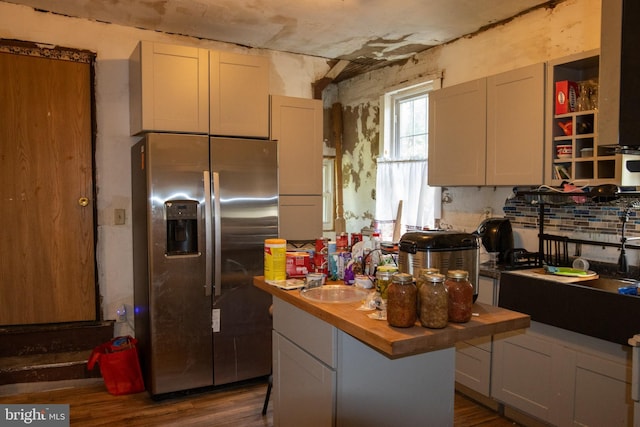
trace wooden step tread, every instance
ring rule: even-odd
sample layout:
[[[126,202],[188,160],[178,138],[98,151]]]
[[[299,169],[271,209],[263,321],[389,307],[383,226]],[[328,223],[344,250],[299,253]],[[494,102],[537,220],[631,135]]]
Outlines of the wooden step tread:
[[[86,364],[91,354],[92,350],[77,351],[54,353],[48,353],[20,356],[0,357],[0,373],[23,371],[37,369],[58,368],[68,366]]]

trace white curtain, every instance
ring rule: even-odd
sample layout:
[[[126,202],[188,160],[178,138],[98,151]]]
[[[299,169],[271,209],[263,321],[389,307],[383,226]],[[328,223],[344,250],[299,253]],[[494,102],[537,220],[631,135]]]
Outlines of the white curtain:
[[[376,204],[376,220],[385,223],[391,222],[396,217],[399,203],[402,199],[401,235],[409,229],[415,229],[434,228],[436,218],[440,218],[441,212],[441,192],[440,187],[431,187],[427,185],[427,160],[385,160],[379,159],[377,163]],[[391,240],[392,236],[387,235],[388,231],[383,230],[382,240]]]

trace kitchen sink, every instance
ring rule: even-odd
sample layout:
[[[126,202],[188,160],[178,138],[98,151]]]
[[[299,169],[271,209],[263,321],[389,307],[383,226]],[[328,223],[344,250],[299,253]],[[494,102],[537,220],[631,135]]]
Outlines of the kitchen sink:
[[[640,283],[636,280],[630,279],[608,278],[604,277],[600,277],[592,280],[588,280],[572,283],[575,285],[583,286],[604,291],[611,292],[618,294],[619,292],[619,288],[625,287],[636,286]]]
[[[304,289],[300,291],[301,296],[306,299],[316,302],[325,303],[350,303],[364,300],[369,295],[370,291],[347,285],[325,285],[317,287]]]
[[[569,283],[511,273],[503,272],[500,277],[499,306],[531,315],[531,320],[569,330],[620,344],[627,345],[628,338],[640,332],[640,295],[619,294],[618,288],[632,286],[638,282],[631,280],[601,277],[593,280],[583,280]]]

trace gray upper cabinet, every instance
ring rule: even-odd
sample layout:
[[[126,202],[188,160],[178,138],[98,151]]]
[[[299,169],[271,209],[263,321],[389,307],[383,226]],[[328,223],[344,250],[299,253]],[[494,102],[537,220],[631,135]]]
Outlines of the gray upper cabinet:
[[[429,184],[454,186],[475,185],[513,185],[538,184],[542,182],[543,174],[544,127],[544,63],[534,65],[438,90],[430,94],[429,127]]]
[[[486,168],[486,185],[539,185],[543,178],[544,138],[544,64],[541,63],[492,76],[487,79],[487,135]]]
[[[146,41],[140,41],[130,58],[129,65],[130,97],[130,134],[135,135],[151,131],[207,134],[209,130],[209,114],[208,51],[204,49]]]
[[[267,139],[269,135],[269,59],[265,57],[207,50],[199,48],[146,41],[140,41],[130,58],[130,131],[132,135],[148,132],[171,132],[205,134]]]
[[[429,97],[429,156],[428,179],[429,185],[483,185],[485,177],[486,93],[486,79],[480,79],[469,82],[445,88],[432,92]]]
[[[215,51],[210,51],[210,134],[222,136],[236,136],[256,138],[268,138],[269,134],[269,59],[266,57]]]

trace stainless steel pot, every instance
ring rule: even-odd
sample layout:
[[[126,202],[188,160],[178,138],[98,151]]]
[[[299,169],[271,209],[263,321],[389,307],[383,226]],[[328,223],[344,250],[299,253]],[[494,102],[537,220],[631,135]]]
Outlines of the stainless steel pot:
[[[441,274],[446,274],[448,270],[466,270],[469,274],[469,280],[474,286],[474,303],[478,295],[479,267],[480,239],[477,235],[453,231],[435,231],[412,232],[406,233],[401,237],[399,244],[398,264],[400,272],[416,275],[423,268],[437,268]]]

